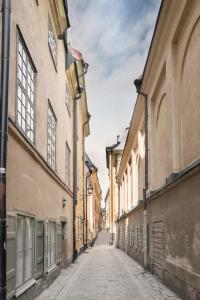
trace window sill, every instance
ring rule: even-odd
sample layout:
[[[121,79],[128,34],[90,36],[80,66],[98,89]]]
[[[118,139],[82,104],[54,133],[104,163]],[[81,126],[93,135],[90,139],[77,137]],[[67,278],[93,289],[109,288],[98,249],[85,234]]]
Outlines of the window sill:
[[[28,289],[36,283],[36,280],[32,278],[31,280],[30,280],[21,287],[16,290],[15,297],[17,298],[22,294]]]

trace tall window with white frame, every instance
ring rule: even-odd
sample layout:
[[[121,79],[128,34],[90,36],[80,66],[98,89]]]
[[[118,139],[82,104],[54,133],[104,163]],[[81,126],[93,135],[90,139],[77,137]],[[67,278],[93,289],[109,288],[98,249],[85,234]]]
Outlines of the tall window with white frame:
[[[48,269],[49,269],[55,266],[56,262],[56,223],[52,221],[49,221],[48,224]]]
[[[49,102],[48,109],[48,133],[47,152],[47,158],[48,164],[53,168],[51,169],[56,170],[56,123],[57,123],[55,115],[51,106]]]
[[[66,84],[65,99],[66,105],[69,112],[70,112],[70,96],[68,84]]]
[[[57,66],[57,45],[56,36],[55,36],[51,20],[50,16],[49,15],[48,31],[48,42],[50,50],[53,60],[55,67]]]
[[[16,253],[16,287],[17,289],[23,286],[24,285],[33,278],[33,268],[34,270],[33,261],[34,250],[33,243],[33,229],[34,219],[30,217],[21,215],[17,215],[17,222]]]
[[[70,160],[71,152],[68,144],[66,141],[66,184],[69,189],[70,187]]]
[[[31,142],[34,143],[35,110],[35,84],[36,70],[29,55],[28,51],[24,43],[19,36],[18,42],[17,69],[17,87],[16,120],[17,124],[22,131]]]

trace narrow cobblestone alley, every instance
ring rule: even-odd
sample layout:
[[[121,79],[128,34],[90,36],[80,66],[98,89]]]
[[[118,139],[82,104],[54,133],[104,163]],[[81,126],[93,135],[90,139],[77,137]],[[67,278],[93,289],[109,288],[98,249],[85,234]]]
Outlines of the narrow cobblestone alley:
[[[123,299],[146,300],[150,299],[159,300],[176,300],[180,299],[158,281],[155,277],[148,273],[144,273],[143,269],[128,256],[124,252],[109,245],[109,233],[101,231],[94,247],[90,249],[85,253],[79,256],[76,262],[66,269],[62,271],[61,275],[55,280],[53,284],[40,295],[37,300],[53,299],[60,300],[78,300],[82,299],[89,300],[97,300],[104,299],[108,300]]]

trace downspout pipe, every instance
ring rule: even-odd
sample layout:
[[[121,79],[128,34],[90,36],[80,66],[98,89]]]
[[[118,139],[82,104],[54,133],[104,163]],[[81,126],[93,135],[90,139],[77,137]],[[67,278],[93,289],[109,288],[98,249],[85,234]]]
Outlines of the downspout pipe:
[[[114,240],[113,225],[113,187],[111,186],[110,193],[110,210],[111,224],[110,222],[111,228],[111,244],[113,244]],[[112,149],[111,152],[109,154],[109,160],[110,172],[111,184],[112,186],[113,182],[113,174],[112,159]]]
[[[77,62],[75,61],[74,60],[75,78],[76,76],[77,86],[77,93],[73,100],[73,261],[76,260],[77,256],[76,241],[76,215],[77,195],[77,170],[78,166],[77,153],[77,137],[78,133],[77,114],[77,101],[81,98],[83,90],[80,86],[79,80],[80,76],[78,75]]]
[[[83,183],[83,241],[84,251],[87,247],[87,242],[85,244],[85,222],[88,222],[86,221],[87,209],[87,183],[86,186],[86,191]],[[84,134],[85,126],[89,123],[90,119],[90,114],[88,114],[88,119],[83,124],[83,155],[83,178],[85,178],[85,158],[84,160],[85,154],[85,141]],[[86,178],[86,184],[87,182],[87,176]],[[86,196],[86,200],[85,202],[85,198]],[[87,236],[87,231],[86,234]],[[87,241],[87,237],[86,240]]]
[[[2,0],[2,46],[1,69],[1,84],[0,107],[0,299],[6,299],[6,169],[7,151],[8,129],[8,98],[9,76],[9,66],[10,44],[10,22],[11,4],[11,0]]]
[[[75,261],[77,257],[76,240],[76,215],[77,195],[77,102],[81,97],[81,89],[79,83],[78,75],[77,66],[76,62],[74,62],[75,73],[77,84],[77,95],[74,97],[73,102],[73,261]]]
[[[142,96],[143,96],[144,100],[144,120],[145,140],[145,183],[143,191],[144,210],[143,223],[143,237],[144,257],[144,267],[146,271],[148,268],[148,231],[147,226],[148,221],[147,210],[147,200],[148,180],[148,150],[148,101],[148,95],[142,91],[140,90],[142,83],[143,78],[141,76],[140,78],[135,80],[134,83],[136,87],[137,93]]]
[[[86,177],[86,212],[85,216],[86,220],[86,238],[85,249],[88,248],[88,179],[91,175],[91,171],[88,172],[90,172]]]

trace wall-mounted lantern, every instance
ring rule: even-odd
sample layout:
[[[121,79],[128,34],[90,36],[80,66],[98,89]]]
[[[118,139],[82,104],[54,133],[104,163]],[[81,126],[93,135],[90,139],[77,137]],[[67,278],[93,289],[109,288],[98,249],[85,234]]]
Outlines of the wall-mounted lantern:
[[[63,209],[66,205],[66,203],[67,201],[63,196],[62,203]]]

